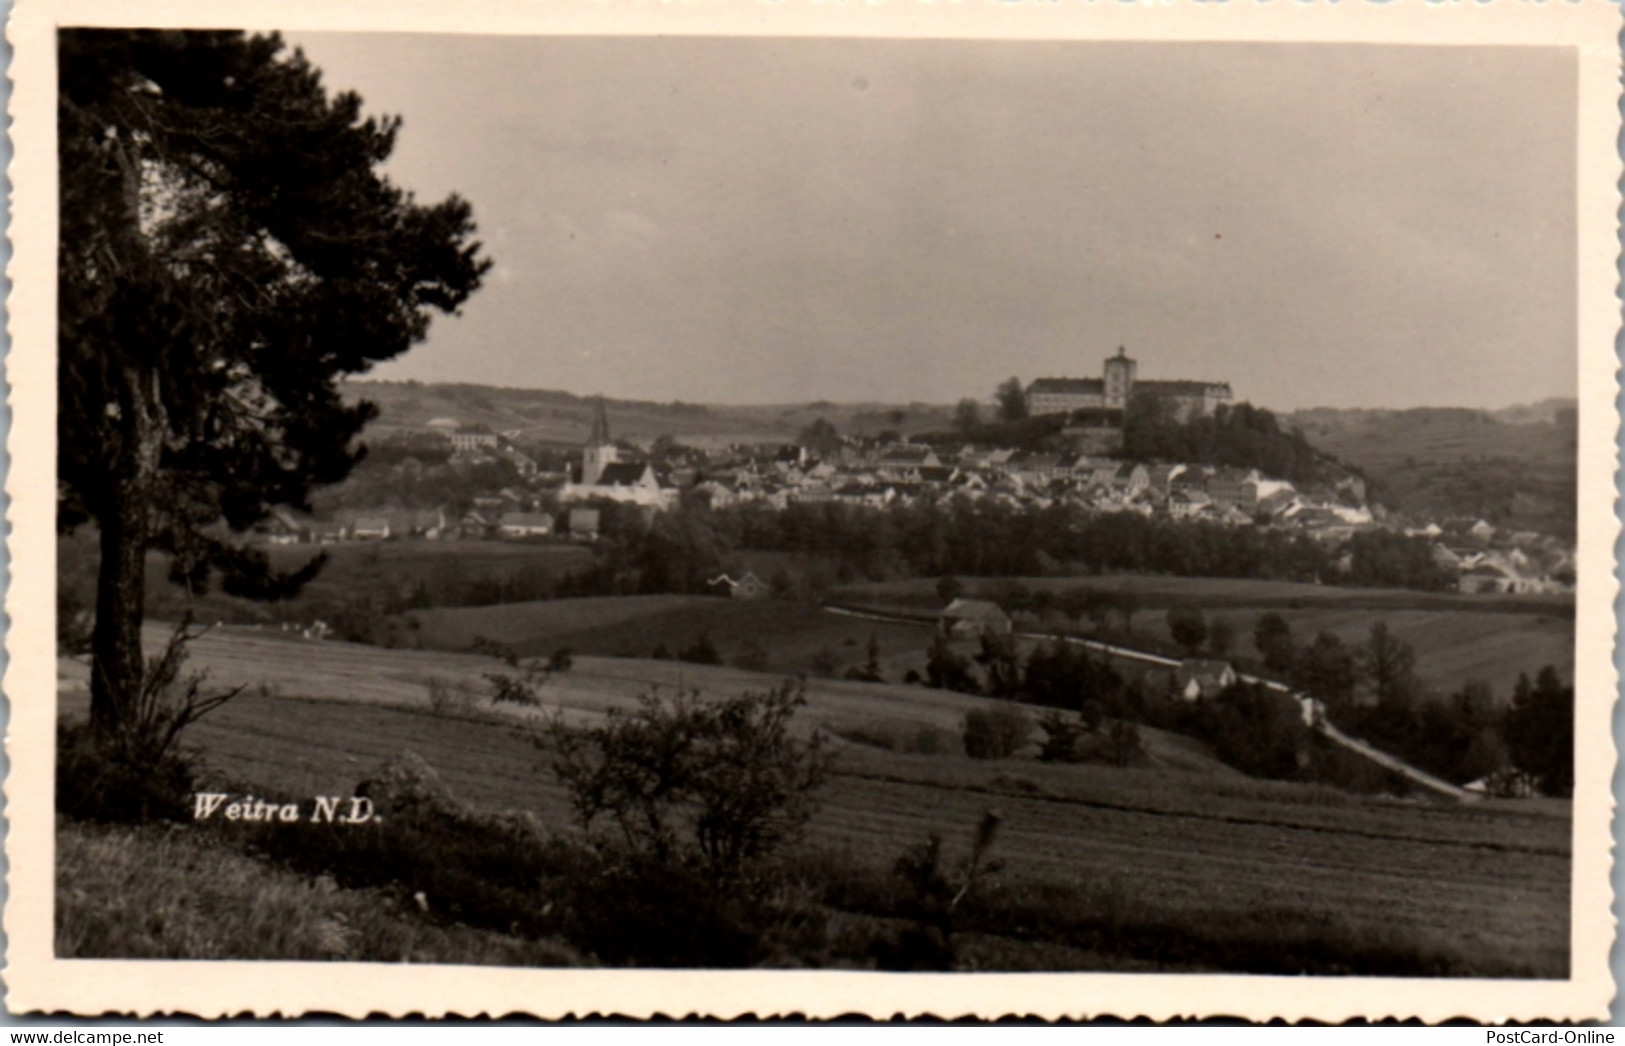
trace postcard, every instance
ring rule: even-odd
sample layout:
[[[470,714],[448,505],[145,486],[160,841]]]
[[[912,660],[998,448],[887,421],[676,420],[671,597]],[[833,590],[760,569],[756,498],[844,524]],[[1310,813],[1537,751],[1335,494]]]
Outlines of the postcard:
[[[11,1011],[88,1014],[1238,1017],[1256,1020],[1599,1021],[1612,1005],[1612,862],[1620,19],[1612,3],[1217,0],[728,0],[433,4],[19,0],[12,14],[10,357],[6,983]]]

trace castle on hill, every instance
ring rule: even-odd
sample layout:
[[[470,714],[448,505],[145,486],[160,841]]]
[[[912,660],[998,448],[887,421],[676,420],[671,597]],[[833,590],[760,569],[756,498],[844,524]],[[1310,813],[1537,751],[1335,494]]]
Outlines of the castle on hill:
[[[1231,400],[1230,383],[1186,380],[1138,380],[1137,363],[1121,346],[1116,355],[1105,359],[1102,378],[1039,378],[1029,384],[1025,393],[1029,415],[1068,414],[1080,411],[1121,413],[1137,394],[1154,396],[1169,404],[1173,417],[1180,421],[1211,415],[1220,404]]]

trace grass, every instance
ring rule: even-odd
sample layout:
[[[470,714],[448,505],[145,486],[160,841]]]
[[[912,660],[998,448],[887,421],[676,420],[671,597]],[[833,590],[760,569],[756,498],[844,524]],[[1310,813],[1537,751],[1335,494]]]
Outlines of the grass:
[[[592,565],[592,550],[579,544],[466,540],[355,542],[324,546],[269,546],[265,550],[274,568],[292,572],[323,551],[329,559],[315,580],[306,585],[299,598],[277,605],[241,599],[215,591],[200,596],[190,604],[199,619],[244,622],[299,620],[307,622],[322,613],[321,608],[361,595],[383,602],[412,592],[422,583],[431,594],[455,592],[474,578],[561,577]],[[94,591],[93,565],[97,556],[95,535],[90,528],[59,538],[60,573],[91,595]],[[174,614],[186,599],[184,592],[167,582],[168,560],[157,552],[148,556],[146,600],[149,614]]]
[[[1186,769],[1048,765],[1028,759],[967,760],[954,744],[937,754],[916,754],[925,730],[954,742],[963,713],[984,700],[911,687],[811,680],[802,728],[823,726],[846,739],[808,840],[819,847],[861,855],[881,867],[930,831],[961,832],[991,806],[1005,813],[998,855],[1032,881],[1100,880],[1127,883],[1146,925],[1244,925],[1269,912],[1307,912],[1349,939],[1458,940],[1479,969],[1563,976],[1568,942],[1570,827],[1566,804],[1496,804],[1456,807],[1357,798],[1321,788],[1243,778],[1230,771],[1203,771],[1202,753],[1143,729],[1148,744],[1183,753]],[[471,679],[495,661],[464,655],[303,644],[225,629],[198,643],[197,661],[221,672],[274,673],[279,685],[242,697],[199,725],[194,736],[212,763],[234,778],[292,795],[347,794],[380,763],[410,749],[426,759],[465,802],[482,809],[532,809],[547,826],[568,824],[567,800],[517,715],[436,716],[420,679],[462,673]],[[727,668],[584,657],[542,689],[544,701],[571,716],[593,716],[630,701],[651,683],[693,685],[716,695],[766,687],[776,677]],[[1100,940],[1080,931],[1048,953],[1054,962],[1089,962]],[[82,712],[85,699],[77,689],[61,701],[65,712]]]
[[[821,652],[828,651],[837,674],[865,662],[870,635],[878,642],[882,662],[920,654],[930,639],[916,627],[863,621],[830,614],[810,604],[777,600],[733,600],[710,596],[648,595],[644,596],[579,598],[485,607],[431,609],[403,614],[404,629],[427,649],[466,651],[477,635],[500,641],[527,655],[543,655],[564,646],[583,654],[616,657],[647,657],[659,645],[674,653],[692,645],[702,633],[710,635],[726,663],[735,661],[752,642],[767,651],[767,669],[783,673],[808,672]],[[902,670],[888,675],[900,681]]]
[[[453,924],[437,925],[401,899],[379,890],[342,889],[331,877],[310,878],[251,857],[205,833],[178,827],[98,828],[65,821],[58,829],[55,949],[58,957],[318,960],[535,966],[578,966],[582,959],[561,941],[529,940]]]

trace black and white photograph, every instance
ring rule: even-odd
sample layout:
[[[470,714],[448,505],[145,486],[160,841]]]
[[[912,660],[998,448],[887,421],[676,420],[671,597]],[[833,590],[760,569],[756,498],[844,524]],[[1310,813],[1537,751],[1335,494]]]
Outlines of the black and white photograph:
[[[1356,1016],[1600,1017],[1609,1002],[1607,893],[1612,641],[1613,279],[1587,290],[1587,242],[1614,250],[1613,195],[1595,208],[1581,168],[1612,140],[1583,119],[1586,49],[1577,45],[1070,35],[673,32],[395,31],[266,16],[237,22],[55,24],[40,68],[54,165],[38,384],[14,376],[18,419],[55,416],[36,448],[46,532],[12,561],[54,591],[54,681],[7,697],[39,707],[26,746],[43,754],[44,960],[69,979],[91,959],[161,972],[180,959],[330,978],[358,963],[429,972],[764,971],[799,985],[817,970],[880,1000],[892,984],[974,993],[984,974],[1116,975],[1173,999],[1217,975],[1274,990],[1272,1003],[1203,1002],[1200,1014],[1303,1015]],[[1617,93],[1618,55],[1604,23],[1603,88]]]

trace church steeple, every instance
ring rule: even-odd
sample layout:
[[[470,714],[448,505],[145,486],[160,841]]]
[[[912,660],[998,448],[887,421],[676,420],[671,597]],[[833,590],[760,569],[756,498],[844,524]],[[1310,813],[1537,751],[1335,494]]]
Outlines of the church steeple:
[[[606,410],[603,398],[599,397],[596,402],[590,434],[583,451],[581,475],[581,483],[589,486],[596,485],[607,465],[617,461],[616,449],[610,437]]]
[[[599,447],[612,445],[604,400],[601,396],[596,400],[595,411],[587,444],[588,447]]]

